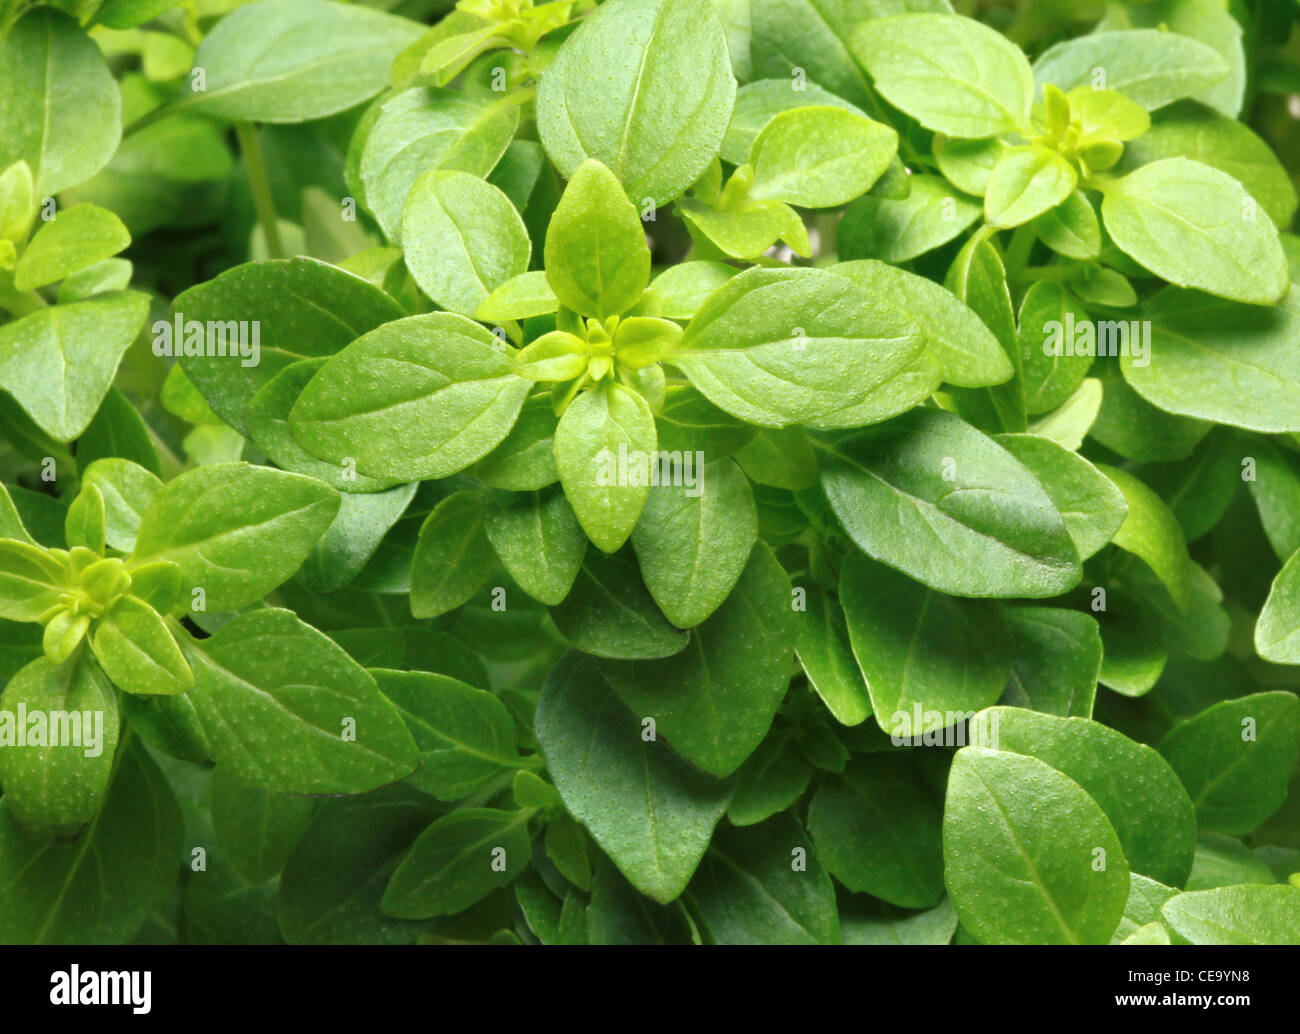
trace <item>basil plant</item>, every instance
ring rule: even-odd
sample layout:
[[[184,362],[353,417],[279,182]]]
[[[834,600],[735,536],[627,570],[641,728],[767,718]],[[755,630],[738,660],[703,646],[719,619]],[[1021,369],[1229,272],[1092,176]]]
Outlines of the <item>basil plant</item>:
[[[0,943],[1300,944],[1300,237],[1295,236],[1300,8],[1263,0],[1003,4],[949,0],[0,0]]]

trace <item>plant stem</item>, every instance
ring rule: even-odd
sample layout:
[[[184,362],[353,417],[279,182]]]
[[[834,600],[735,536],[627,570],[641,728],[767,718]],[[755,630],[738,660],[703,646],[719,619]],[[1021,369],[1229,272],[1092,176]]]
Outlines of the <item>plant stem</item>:
[[[1008,282],[1017,283],[1022,277],[1038,235],[1031,221],[1017,227],[1013,232],[1006,251],[1005,262]]]
[[[259,222],[263,230],[268,254],[273,259],[286,257],[281,239],[268,176],[256,129],[248,121],[235,122],[235,130],[245,162],[250,186]]]

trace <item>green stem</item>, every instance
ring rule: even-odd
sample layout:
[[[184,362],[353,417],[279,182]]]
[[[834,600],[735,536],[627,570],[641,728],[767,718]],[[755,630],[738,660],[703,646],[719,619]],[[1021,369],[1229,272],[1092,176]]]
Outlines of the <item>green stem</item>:
[[[1018,226],[1014,231],[1006,250],[1005,265],[1008,282],[1017,283],[1022,277],[1038,235],[1031,221]]]
[[[259,221],[264,233],[268,255],[273,259],[286,257],[281,239],[268,176],[256,129],[249,122],[235,122],[235,130],[245,162],[250,186]]]

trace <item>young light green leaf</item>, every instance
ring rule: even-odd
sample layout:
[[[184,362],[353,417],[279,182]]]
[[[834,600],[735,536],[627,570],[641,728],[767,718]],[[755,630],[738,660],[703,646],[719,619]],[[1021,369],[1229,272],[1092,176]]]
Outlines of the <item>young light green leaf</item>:
[[[678,350],[667,356],[713,404],[744,420],[764,426],[783,427],[843,408],[846,400],[871,391],[914,360],[922,345],[915,325],[893,308],[876,301],[863,285],[820,269],[751,269],[735,277],[715,292],[689,325]]]
[[[33,176],[36,199],[50,196],[90,179],[112,158],[121,137],[121,95],[98,47],[71,16],[50,6],[30,9],[10,27],[0,43],[0,81],[7,83],[6,98],[0,106],[0,169],[19,159],[25,160]]]
[[[334,642],[284,609],[262,609],[241,615],[208,638],[183,643],[196,683],[187,695],[218,764],[225,765],[244,787],[270,793],[311,794],[359,794],[410,775],[417,768],[418,752],[398,711],[380,692],[374,680]]]
[[[91,644],[95,657],[113,683],[130,694],[171,695],[184,692],[194,684],[194,676],[171,630],[156,610],[134,596],[124,596],[111,605],[96,622]]]
[[[1257,622],[1255,633],[1255,645],[1261,657],[1274,663],[1300,664],[1300,548],[1290,558],[1276,576]]]
[[[289,415],[292,433],[309,452],[334,462],[353,460],[359,473],[411,480],[447,477],[484,456],[506,437],[518,414],[531,383],[510,372],[512,351],[481,326],[453,313],[433,313],[392,321],[362,336],[326,363],[302,393]]]
[[[301,122],[321,118],[354,107],[388,85],[390,65],[399,52],[422,32],[419,23],[370,8],[311,0],[260,0],[229,13],[205,36],[194,56],[195,67],[205,70],[205,89],[181,100],[181,106],[225,119],[264,122]]]
[[[585,160],[595,158],[608,167],[635,201],[661,205],[679,196],[699,178],[718,151],[729,122],[736,92],[726,38],[715,8],[685,0],[613,0],[585,18],[543,74],[537,100],[537,118],[542,144],[562,175],[572,177]]]
[[[81,651],[57,666],[43,656],[21,668],[9,681],[0,697],[0,706],[9,715],[21,714],[42,716],[43,743],[33,742],[31,727],[22,729],[27,748],[8,741],[0,752],[0,777],[9,811],[23,828],[38,833],[71,834],[93,819],[103,799],[113,767],[119,737],[119,719],[115,693],[102,672],[85,651]]]
[[[804,90],[796,89],[793,81],[787,77],[767,79],[744,83],[738,90],[730,122],[721,149],[721,158],[737,167],[749,163],[754,142],[766,126],[778,115],[788,110],[810,106],[820,107],[831,106],[866,119],[866,113],[850,102],[812,82],[803,82]]]
[[[1059,43],[1047,49],[1034,63],[1033,74],[1039,88],[1049,81],[1067,92],[1079,85],[1120,92],[1151,112],[1183,97],[1191,96],[1225,79],[1231,72],[1226,62],[1207,45],[1180,33],[1141,28],[1091,33]]]
[[[407,197],[402,218],[405,263],[422,290],[441,308],[471,317],[494,289],[526,271],[532,248],[523,221],[510,201],[498,188],[469,173],[443,170],[431,172],[416,180]]]
[[[1034,228],[1042,242],[1054,251],[1067,258],[1085,261],[1095,260],[1099,257],[1102,245],[1100,224],[1096,211],[1082,192],[1075,189],[1061,204],[1037,217]]]
[[[131,565],[163,559],[180,565],[187,596],[202,588],[204,607],[214,611],[238,609],[256,601],[291,577],[338,513],[339,495],[323,483],[306,477],[243,463],[218,463],[191,470],[156,491],[141,518]]]
[[[872,258],[891,263],[907,262],[946,243],[960,235],[981,216],[981,208],[978,202],[963,195],[938,176],[916,174],[908,177],[912,188],[906,197],[898,200],[870,195],[860,198],[850,206],[836,231],[836,247],[842,260]]]
[[[28,291],[50,284],[119,252],[130,244],[130,235],[118,217],[112,212],[91,204],[78,204],[57,213],[53,220],[43,224],[28,244],[14,270],[14,285],[17,290]]]
[[[9,391],[40,428],[58,441],[71,441],[87,428],[111,384],[123,355],[139,333],[148,313],[148,296],[136,290],[105,293],[82,302],[44,307],[0,327],[0,387]]]
[[[1219,170],[1186,158],[1171,158],[1147,164],[1118,180],[1105,192],[1101,210],[1108,234],[1123,252],[1174,285],[1196,288],[1228,299],[1261,305],[1274,305],[1288,292],[1290,281],[1287,264],[1272,220],[1259,218],[1258,205],[1235,179]]]
[[[611,171],[599,162],[591,158],[575,169],[548,226],[545,243],[545,267],[547,279],[561,304],[583,315],[603,318],[625,312],[637,302],[649,281],[650,255],[638,212]]]
[[[755,140],[748,160],[755,173],[749,196],[756,199],[771,199],[806,208],[828,208],[842,205],[865,193],[882,175],[897,151],[898,137],[893,129],[835,106],[798,107],[776,115],[763,128]]]
[[[1033,93],[1033,74],[1022,50],[995,30],[971,19],[945,14],[916,13],[873,19],[860,26],[852,36],[852,52],[871,74],[876,88],[888,101],[930,129],[956,137],[983,138],[1026,127]]]
[[[642,395],[616,382],[607,382],[579,394],[565,410],[555,431],[555,459],[564,491],[585,533],[603,552],[612,553],[626,542],[640,515],[650,491],[650,475],[657,467],[657,439],[653,415]]]
[[[1052,149],[1037,144],[1008,150],[993,168],[986,188],[984,210],[987,223],[997,228],[1007,228],[1021,225],[1062,204],[1075,190],[1077,175],[1073,166]]]

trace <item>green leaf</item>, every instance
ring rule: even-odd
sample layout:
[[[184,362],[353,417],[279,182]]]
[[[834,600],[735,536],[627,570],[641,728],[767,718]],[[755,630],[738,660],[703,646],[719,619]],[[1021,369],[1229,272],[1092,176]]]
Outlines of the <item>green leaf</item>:
[[[735,771],[764,739],[788,687],[796,629],[788,577],[766,547],[756,547],[733,592],[707,620],[692,630],[687,649],[658,661],[606,661],[599,668],[618,694],[637,716],[653,718],[656,730],[675,751],[698,768],[722,778]]]
[[[1078,555],[1059,512],[1032,473],[1004,449],[954,415],[938,410],[918,409],[824,449],[822,485],[837,517],[859,549],[942,592],[971,596],[1053,596],[1072,588],[1081,577]]]
[[[774,116],[755,138],[748,162],[755,170],[749,196],[756,199],[771,199],[806,208],[828,208],[842,205],[865,193],[882,175],[897,152],[898,138],[896,131],[837,106],[797,107]]]
[[[718,151],[730,119],[736,91],[724,30],[714,8],[685,0],[613,0],[585,18],[543,74],[537,98],[537,118],[542,144],[562,175],[571,178],[586,159],[595,158],[609,168],[639,205],[643,198],[659,206],[675,198],[699,178]]]
[[[851,891],[867,893],[904,908],[932,908],[944,895],[942,846],[941,841],[942,805],[939,794],[927,785],[914,757],[896,753],[879,753],[854,758],[839,776],[822,783],[809,803],[808,825],[820,858],[837,880]]]
[[[506,437],[518,415],[531,383],[510,373],[512,351],[487,330],[461,316],[449,313],[431,313],[392,321],[362,336],[326,363],[302,393],[289,415],[292,433],[310,453],[338,463],[352,458],[359,473],[411,481],[447,477],[486,455]]]
[[[194,66],[205,70],[205,89],[180,101],[181,106],[225,119],[264,122],[300,122],[317,119],[354,107],[388,85],[390,65],[399,52],[419,35],[422,27],[416,22],[365,7],[310,0],[262,0],[230,12],[206,35],[195,53]]]
[[[1220,170],[1237,180],[1260,205],[1280,229],[1289,226],[1297,208],[1297,193],[1285,169],[1268,144],[1246,125],[1193,102],[1188,102],[1169,109],[1154,121],[1151,131],[1126,145],[1122,167],[1129,169],[1171,157],[1186,157]]]
[[[970,746],[958,752],[950,771],[943,825],[945,880],[963,926],[984,944],[1107,944],[1124,911],[1130,883],[1129,867],[1119,841],[1101,808],[1076,782],[1036,758]]]
[[[813,851],[807,836],[792,818],[784,815],[763,824],[742,829],[724,828],[718,831],[688,890],[711,944],[839,944],[839,925],[834,886]],[[800,851],[807,859],[805,867],[795,869],[791,858]]]
[[[811,251],[807,228],[798,213],[783,202],[767,200],[742,200],[725,209],[720,209],[688,197],[678,202],[677,208],[690,227],[705,238],[706,251],[710,245],[728,256],[755,261],[779,241],[785,241],[793,252],[803,257],[810,257]]]
[[[83,489],[93,486],[101,495],[105,509],[105,536],[108,546],[128,552],[134,549],[141,520],[155,494],[162,486],[162,482],[146,469],[126,459],[107,458],[96,460],[84,469],[82,476]]]
[[[514,426],[499,445],[469,469],[469,473],[493,487],[511,491],[532,491],[544,488],[560,480],[553,449],[553,439],[558,420],[548,395],[535,395],[526,399]]]
[[[736,772],[733,782],[734,793],[727,808],[727,820],[734,826],[749,826],[763,821],[785,810],[803,795],[812,775],[812,769],[792,745],[788,735],[776,733],[766,739]]]
[[[687,643],[686,634],[674,628],[660,611],[642,582],[636,565],[628,551],[611,555],[588,553],[583,561],[577,578],[567,596],[550,612],[557,629],[577,649],[592,656],[619,659],[655,659],[678,653]]]
[[[183,328],[198,323],[204,325],[204,354],[186,355],[173,329],[171,342],[183,370],[218,416],[237,430],[243,428],[243,407],[282,370],[300,360],[334,355],[347,344],[384,323],[406,315],[400,306],[380,288],[327,263],[301,258],[242,264],[183,292],[172,302],[171,315]],[[241,323],[258,327],[259,350],[256,365],[246,365],[233,340]],[[163,328],[157,323],[152,328],[157,335]]]
[[[921,347],[920,335],[898,310],[876,301],[863,285],[825,270],[801,269],[780,270],[749,269],[719,288],[692,320],[677,350],[665,359],[682,370],[711,402],[744,421],[780,428],[843,408],[846,399],[870,392],[915,359]]]
[[[1215,168],[1184,158],[1169,158],[1145,165],[1115,182],[1105,193],[1101,210],[1108,234],[1122,251],[1164,279],[1177,286],[1197,288],[1228,299],[1262,305],[1274,305],[1288,292],[1290,280],[1286,261],[1272,221],[1258,216],[1257,205],[1237,180]]]
[[[246,788],[272,793],[311,794],[359,794],[410,775],[417,765],[419,755],[397,709],[382,696],[373,678],[332,641],[285,610],[265,609],[242,614],[208,638],[183,644],[197,681],[187,695],[216,761]]]
[[[130,564],[164,559],[179,564],[186,593],[193,603],[194,589],[202,588],[207,610],[234,610],[251,604],[287,580],[297,569],[336,516],[340,505],[338,494],[318,480],[239,462],[213,464],[186,472],[155,492],[141,520]]]
[[[1258,619],[1255,632],[1255,645],[1262,659],[1283,664],[1300,664],[1300,548],[1289,559],[1276,576]]]
[[[505,705],[492,694],[445,675],[414,671],[395,671],[376,669],[371,671],[382,693],[400,710],[420,753],[420,768],[405,780],[420,791],[445,801],[457,801],[483,788],[499,776],[524,764],[515,748],[515,724]]]
[[[380,902],[392,874],[417,837],[437,815],[426,800],[379,796],[322,807],[291,856],[281,876],[278,915],[285,938],[291,944],[414,944],[429,924],[390,917],[380,911]]]
[[[111,605],[98,620],[90,641],[95,657],[114,684],[128,693],[170,695],[184,692],[193,685],[194,676],[171,630],[155,609],[133,596],[124,596]]]
[[[976,314],[941,286],[925,278],[880,261],[862,260],[838,263],[830,268],[833,272],[853,278],[871,289],[884,303],[894,305],[921,328],[925,348],[941,363],[944,381],[957,386],[976,387],[1002,383],[1014,375],[1014,369],[998,341]]]
[[[462,491],[448,496],[438,503],[421,526],[411,565],[410,599],[412,614],[418,618],[436,617],[459,607],[473,597],[491,576],[491,551],[484,532],[482,507],[478,492]]]
[[[1112,538],[1114,544],[1145,561],[1165,586],[1174,602],[1182,610],[1189,601],[1188,571],[1189,561],[1186,543],[1177,519],[1158,495],[1126,470],[1099,464],[1098,469],[1108,477],[1123,494],[1128,509],[1124,521]]]
[[[591,662],[571,654],[560,662],[549,675],[538,705],[536,728],[549,771],[568,809],[637,889],[659,903],[667,903],[680,895],[698,866],[731,794],[727,786],[692,769],[661,742],[643,740],[641,721],[624,706]]]
[[[1088,314],[1060,284],[1048,281],[1038,281],[1031,285],[1021,303],[1018,334],[1025,399],[1027,413],[1036,415],[1050,411],[1065,403],[1077,390],[1092,367],[1094,357],[1075,347],[1078,329],[1090,324]],[[1107,323],[1115,328],[1127,338],[1131,325],[1124,323]]]
[[[1033,473],[1059,511],[1080,558],[1085,560],[1097,553],[1114,538],[1126,519],[1127,505],[1123,494],[1115,484],[1084,458],[1047,438],[1034,435],[998,435],[995,440]]]
[[[381,492],[365,493],[341,493],[339,512],[325,533],[311,549],[298,575],[299,580],[317,593],[334,593],[352,582],[380,547],[386,535],[403,515],[419,487],[412,483]]]
[[[9,28],[0,44],[0,78],[8,87],[0,109],[0,169],[19,159],[26,161],[34,177],[35,199],[52,195],[88,180],[112,158],[121,137],[121,95],[97,45],[84,33],[73,18],[50,7],[32,8]]]
[[[1077,181],[1075,168],[1052,149],[1039,145],[1008,150],[994,166],[987,185],[984,208],[986,222],[997,229],[1019,226],[1062,204],[1074,191]]]
[[[565,494],[589,539],[607,554],[621,547],[633,530],[651,489],[651,474],[657,475],[660,467],[654,418],[642,395],[616,382],[605,382],[578,395],[563,413],[555,432],[555,459]]]
[[[971,19],[945,14],[916,13],[874,19],[857,28],[852,37],[852,52],[871,74],[876,88],[885,99],[930,129],[955,137],[982,138],[1027,127],[1034,86],[1030,65],[1018,47],[995,30]]]
[[[1219,702],[1174,727],[1159,743],[1159,750],[1176,770],[1195,806],[1200,830],[1230,834],[1246,834],[1259,825],[1283,803],[1300,742],[1300,703],[1292,693],[1274,691]]]
[[[841,572],[840,595],[853,652],[865,678],[877,724],[887,733],[919,743],[923,737],[954,726],[975,711],[997,701],[1007,683],[1011,659],[1009,638],[1000,608],[988,601],[966,600],[937,593],[855,553],[850,553]]]
[[[1241,885],[1179,894],[1169,900],[1161,909],[1161,916],[1179,935],[1194,944],[1225,945],[1292,945],[1300,941],[1300,889],[1290,886],[1259,886]]]
[[[1037,217],[1034,228],[1042,242],[1054,251],[1067,258],[1086,261],[1093,260],[1099,257],[1102,245],[1100,224],[1095,209],[1082,192],[1075,190],[1061,204]]]
[[[222,857],[241,878],[255,884],[264,882],[281,873],[316,813],[317,802],[310,798],[271,794],[246,788],[238,782],[225,766],[218,766],[213,773],[211,787],[211,810],[215,838]]]
[[[122,357],[142,327],[148,312],[148,296],[135,290],[106,293],[81,302],[41,308],[0,328],[0,387],[9,391],[40,428],[60,442],[71,441],[87,428],[110,386]]]
[[[507,197],[498,188],[469,173],[443,170],[429,173],[414,182],[406,201],[401,222],[406,264],[422,290],[441,308],[471,317],[494,289],[526,271],[532,248],[523,221]]]
[[[598,161],[590,158],[575,169],[549,224],[545,241],[545,266],[547,279],[561,304],[583,315],[604,318],[625,312],[637,303],[649,280],[650,254],[637,210],[612,172]]]
[[[843,611],[833,596],[814,586],[808,590],[806,609],[801,612],[795,652],[810,684],[837,721],[846,726],[858,725],[871,715],[872,706],[866,681],[853,655]]]
[[[484,529],[496,555],[512,578],[532,597],[549,606],[560,604],[570,592],[587,551],[587,540],[571,506],[561,491],[549,490],[544,492],[515,492],[491,491],[484,494]]]
[[[1087,614],[1062,608],[1027,606],[1006,607],[1004,615],[1011,638],[1012,663],[1010,680],[1002,698],[1006,703],[1061,717],[1091,717],[1103,655],[1103,645],[1097,622]]]
[[[538,270],[523,273],[508,280],[491,291],[473,314],[475,318],[485,322],[519,320],[555,312],[559,305],[559,301],[549,283],[545,271]]]
[[[635,315],[677,320],[687,320],[693,318],[712,293],[738,272],[735,268],[720,262],[693,260],[679,263],[664,270],[653,279],[633,311]]]
[[[767,125],[782,112],[809,106],[823,107],[831,106],[866,119],[866,113],[850,102],[812,82],[805,82],[801,91],[790,78],[772,78],[745,83],[738,90],[729,126],[721,147],[721,157],[732,165],[740,166],[749,162],[754,142]]]
[[[1227,63],[1207,45],[1179,33],[1142,28],[1120,31],[1096,32],[1059,43],[1047,49],[1034,63],[1033,72],[1038,88],[1049,81],[1067,92],[1076,87],[1087,86],[1120,92],[1148,110],[1153,111],[1181,98],[1193,95],[1224,80],[1231,72]],[[1098,78],[1098,69],[1103,72],[1104,78]]]
[[[1291,292],[1276,306],[1245,305],[1170,286],[1145,303],[1142,314],[1150,319],[1150,350],[1141,363],[1133,354],[1123,355],[1120,361],[1125,380],[1145,399],[1165,411],[1264,432],[1300,431],[1300,366],[1296,346],[1300,339],[1300,292]]]
[[[978,202],[963,195],[938,176],[915,174],[908,177],[912,188],[906,197],[898,200],[870,195],[859,198],[850,206],[836,231],[836,247],[842,260],[873,258],[892,263],[906,262],[935,249],[959,236],[981,216],[981,208]]]
[[[701,623],[723,603],[740,577],[758,535],[757,516],[748,480],[733,461],[725,459],[695,469],[695,485],[662,485],[651,492],[631,538],[646,586],[665,615],[677,628],[691,628]]]
[[[17,290],[28,291],[50,284],[121,251],[130,244],[130,236],[120,219],[112,212],[91,204],[78,204],[57,213],[54,219],[43,224],[28,244],[14,270],[14,285]]]
[[[65,523],[65,533],[69,547],[83,547],[102,555],[105,550],[105,508],[103,496],[94,485],[84,486],[69,506]]]
[[[485,178],[502,158],[519,124],[519,105],[509,98],[481,99],[430,86],[417,86],[377,102],[356,132],[349,157],[349,180],[390,240],[399,242],[403,205],[414,183],[424,174],[439,170],[458,171]]]
[[[1158,462],[1177,461],[1188,457],[1213,426],[1208,422],[1168,413],[1153,406],[1129,386],[1116,362],[1094,364],[1093,371],[1102,402],[1087,433],[1091,438],[1127,459]]]
[[[959,920],[950,900],[946,898],[933,908],[917,912],[901,910],[866,897],[858,897],[848,901],[842,901],[840,914],[842,943],[846,945],[947,945],[951,942]]]
[[[181,856],[183,821],[169,784],[141,745],[129,739],[120,749],[102,808],[74,842],[68,844],[29,834],[19,826],[8,799],[0,803],[0,942],[8,944],[122,944],[132,937],[173,885]]]
[[[12,621],[35,622],[53,607],[60,604],[62,595],[71,588],[71,575],[66,560],[61,560],[48,551],[27,541],[0,538],[0,618]]]
[[[1085,717],[1056,717],[1016,707],[998,707],[980,713],[972,724],[988,731],[999,749],[1033,757],[1052,766],[1081,786],[1102,809],[1117,834],[1131,869],[1168,885],[1182,886],[1191,870],[1197,822],[1191,802],[1172,768],[1152,747],[1132,741],[1119,732]]]
[[[11,678],[0,697],[0,706],[9,720],[0,724],[0,745],[0,782],[5,788],[4,799],[13,818],[28,831],[68,835],[95,818],[109,782],[118,745],[119,719],[115,694],[99,668],[83,650],[57,666],[43,656],[26,665]],[[25,712],[26,721],[17,729],[13,717]],[[33,730],[32,717],[40,714],[40,724]],[[35,742],[33,735],[39,729],[44,742]],[[24,738],[16,743],[15,733]]]

